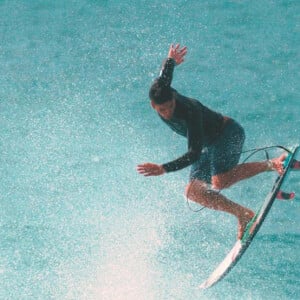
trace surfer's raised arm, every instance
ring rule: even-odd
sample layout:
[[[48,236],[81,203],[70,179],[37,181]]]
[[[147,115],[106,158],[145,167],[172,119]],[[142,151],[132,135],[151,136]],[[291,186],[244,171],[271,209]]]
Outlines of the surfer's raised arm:
[[[184,60],[184,58],[187,53],[187,47],[185,46],[181,48],[179,44],[175,46],[172,44],[169,49],[168,55],[166,60],[163,63],[162,68],[160,72],[159,79],[163,81],[165,86],[170,86],[172,81],[174,68],[177,65],[181,64]]]

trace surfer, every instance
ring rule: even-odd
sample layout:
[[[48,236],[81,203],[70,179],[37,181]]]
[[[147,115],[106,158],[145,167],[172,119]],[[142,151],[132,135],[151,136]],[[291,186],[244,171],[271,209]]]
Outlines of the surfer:
[[[164,62],[159,76],[150,87],[149,96],[152,108],[157,112],[162,121],[177,133],[187,138],[188,144],[188,150],[185,154],[174,160],[165,164],[145,163],[137,165],[137,171],[144,176],[156,176],[179,170],[191,165],[191,169],[189,181],[185,191],[186,196],[193,201],[211,209],[223,211],[234,215],[238,220],[238,231],[237,238],[241,239],[247,224],[255,216],[253,211],[232,201],[221,194],[220,190],[227,188],[241,180],[249,178],[263,172],[275,170],[279,173],[283,172],[282,163],[286,156],[284,155],[271,160],[239,164],[245,137],[244,130],[240,124],[233,119],[210,109],[197,100],[184,96],[171,87],[174,68],[182,63],[187,53],[187,47],[182,47],[178,44],[170,46],[167,58]]]

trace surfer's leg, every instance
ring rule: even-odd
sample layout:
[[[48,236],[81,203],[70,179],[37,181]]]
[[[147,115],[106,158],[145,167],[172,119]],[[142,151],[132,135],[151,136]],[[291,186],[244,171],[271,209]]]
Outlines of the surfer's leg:
[[[237,217],[238,221],[238,239],[241,239],[243,233],[248,223],[254,216],[254,212],[249,209],[238,204],[233,202],[217,191],[210,189],[208,184],[203,181],[196,179],[194,179],[187,185],[186,190],[186,194],[187,198],[208,208],[225,212],[229,213]]]
[[[226,172],[212,176],[212,184],[214,188],[221,189],[227,188],[236,183],[242,180],[247,179],[266,171],[276,170],[280,175],[283,171],[283,162],[286,157],[285,153],[278,157],[273,159],[269,161],[255,162],[246,163],[237,165],[230,170]]]

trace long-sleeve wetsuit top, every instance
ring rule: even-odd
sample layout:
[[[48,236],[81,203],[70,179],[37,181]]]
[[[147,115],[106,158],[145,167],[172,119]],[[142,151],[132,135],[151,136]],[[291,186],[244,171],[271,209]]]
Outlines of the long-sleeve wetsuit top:
[[[208,108],[198,101],[181,95],[175,90],[173,90],[173,94],[176,104],[173,116],[169,121],[159,116],[172,130],[188,139],[188,151],[181,157],[162,165],[166,172],[176,171],[184,168],[190,165],[199,159],[204,146],[211,144],[218,136],[221,133],[224,122],[224,117],[220,114]],[[159,79],[164,81],[165,84],[170,86],[172,79],[173,72],[175,64],[174,60],[169,58],[165,62],[160,73]]]

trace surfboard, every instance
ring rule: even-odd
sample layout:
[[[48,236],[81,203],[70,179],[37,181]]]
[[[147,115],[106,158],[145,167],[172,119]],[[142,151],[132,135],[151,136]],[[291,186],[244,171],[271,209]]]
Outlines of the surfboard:
[[[251,243],[265,219],[271,207],[279,192],[281,187],[289,172],[292,168],[295,161],[294,157],[295,158],[300,149],[298,145],[289,154],[285,160],[284,165],[284,170],[283,174],[277,177],[275,182],[271,190],[265,199],[260,209],[256,213],[252,220],[248,224],[241,240],[239,240],[235,243],[233,247],[224,259],[216,268],[207,279],[200,286],[201,289],[206,289],[213,286],[227,275],[230,271],[237,263],[243,255]],[[283,193],[293,197],[294,194]]]

